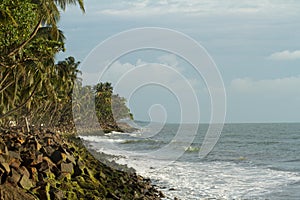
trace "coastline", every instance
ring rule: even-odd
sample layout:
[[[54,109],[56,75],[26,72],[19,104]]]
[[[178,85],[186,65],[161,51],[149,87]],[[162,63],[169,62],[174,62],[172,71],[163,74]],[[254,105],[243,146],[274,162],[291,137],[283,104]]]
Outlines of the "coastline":
[[[150,200],[155,199],[160,199],[165,196],[153,186],[150,180],[136,174],[134,169],[119,165],[108,161],[105,157],[88,150],[84,145],[82,140],[73,133],[59,133],[59,131],[53,131],[44,129],[32,130],[29,133],[23,132],[21,128],[13,128],[6,130],[0,130],[0,174],[1,180],[0,191],[1,199],[146,199]],[[113,167],[108,166],[113,164]]]

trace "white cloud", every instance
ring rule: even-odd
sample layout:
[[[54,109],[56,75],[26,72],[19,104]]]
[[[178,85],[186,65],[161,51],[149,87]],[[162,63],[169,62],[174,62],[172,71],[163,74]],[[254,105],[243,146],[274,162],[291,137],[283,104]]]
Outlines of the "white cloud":
[[[286,51],[276,52],[274,53],[269,56],[268,58],[272,60],[293,60],[300,59],[300,50],[293,51],[285,50]]]
[[[241,0],[224,1],[222,2],[214,0],[204,0],[200,1],[188,0],[184,1],[174,0],[152,1],[146,0],[124,1],[118,1],[118,3],[112,3],[111,7],[107,7],[99,11],[101,14],[110,15],[133,16],[140,16],[172,14],[177,13],[175,14],[199,15],[217,13],[215,14],[238,13],[266,13],[264,12],[282,13],[280,11],[287,9],[291,10],[290,14],[299,11],[299,7],[295,6],[298,2],[288,1],[276,1],[276,2],[269,0],[262,1],[260,0],[249,0],[239,1]]]
[[[179,63],[176,56],[173,54],[167,54],[160,56],[158,59],[159,62],[166,65],[174,66],[178,66]]]
[[[248,78],[241,78],[235,79],[231,81],[230,89],[241,94],[250,94],[261,95],[263,94],[273,96],[290,95],[294,96],[294,95],[298,96],[300,95],[299,91],[300,83],[300,76],[296,76],[292,77],[288,77],[275,79],[255,80]]]

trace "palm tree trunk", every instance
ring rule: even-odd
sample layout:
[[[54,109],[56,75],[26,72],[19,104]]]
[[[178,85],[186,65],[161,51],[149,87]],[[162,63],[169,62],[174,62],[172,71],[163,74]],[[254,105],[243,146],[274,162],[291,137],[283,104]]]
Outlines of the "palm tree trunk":
[[[29,97],[21,104],[13,109],[9,110],[9,111],[2,115],[0,115],[0,119],[4,118],[15,112],[19,110],[24,106],[26,105],[26,104],[31,98],[34,94],[40,82],[41,81],[38,81]]]

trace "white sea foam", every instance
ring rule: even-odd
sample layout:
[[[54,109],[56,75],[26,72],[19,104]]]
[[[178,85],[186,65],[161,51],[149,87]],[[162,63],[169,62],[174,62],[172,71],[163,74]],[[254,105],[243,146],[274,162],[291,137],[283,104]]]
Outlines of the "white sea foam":
[[[149,154],[140,154],[123,150],[120,145],[128,144],[128,138],[112,134],[109,136],[82,136],[81,138],[90,142],[94,149],[105,153],[119,156],[117,162],[121,164],[125,164],[136,169],[138,173],[153,180],[155,184],[159,186],[167,196],[167,199],[173,199],[177,197],[183,200],[214,199],[274,199],[274,192],[287,191],[290,186],[294,183],[300,184],[300,172],[283,171],[270,169],[267,164],[263,165],[256,165],[243,159],[237,160],[235,162],[218,160],[219,161],[208,161],[190,162],[194,159],[185,162],[157,159]],[[174,145],[181,148],[185,143],[179,143],[183,141],[173,141]],[[197,149],[193,147],[183,147],[187,150],[196,151]],[[143,143],[131,143],[134,147],[138,145],[143,145]],[[189,158],[195,154],[188,153]],[[175,190],[168,190],[173,187]],[[245,151],[242,155],[247,155]]]
[[[127,141],[123,139],[112,138],[100,136],[81,136],[79,137],[86,141],[90,142],[103,143],[121,143]]]
[[[241,199],[264,199],[262,196],[274,191],[282,189],[287,185],[300,180],[300,176],[298,173],[279,171],[261,167],[254,166],[250,164],[243,164],[228,162],[172,162],[165,160],[156,160],[155,158],[147,157],[147,154],[130,154],[122,149],[112,148],[108,144],[104,147],[98,144],[93,147],[99,151],[109,154],[120,156],[117,162],[121,164],[126,164],[130,167],[134,167],[138,173],[153,180],[157,180],[156,184],[167,189],[163,191],[168,197],[165,199],[172,199],[175,197],[182,199]],[[122,142],[124,140],[118,139],[101,138],[92,136],[84,136],[83,139],[96,142]],[[169,188],[176,189],[170,191]]]

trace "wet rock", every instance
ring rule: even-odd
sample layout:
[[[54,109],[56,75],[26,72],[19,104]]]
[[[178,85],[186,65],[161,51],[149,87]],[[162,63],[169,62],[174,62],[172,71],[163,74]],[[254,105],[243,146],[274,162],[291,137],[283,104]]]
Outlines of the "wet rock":
[[[165,198],[166,197],[160,190],[159,192],[159,197],[161,198]]]

